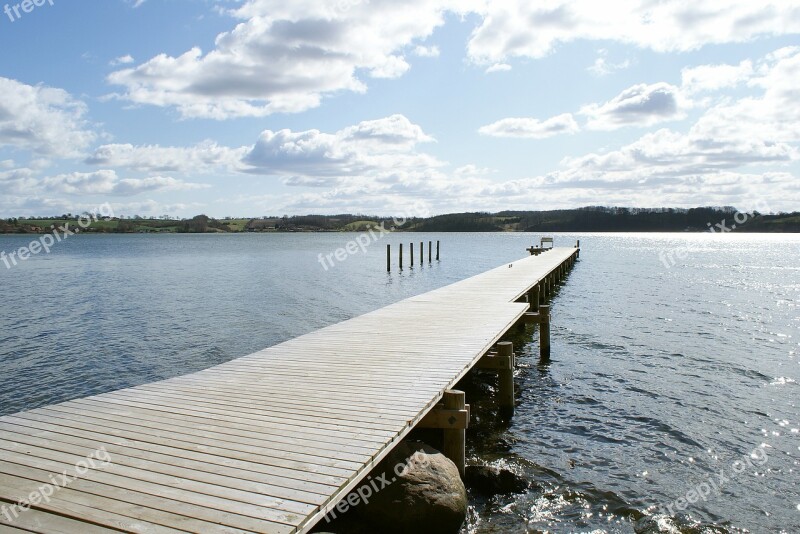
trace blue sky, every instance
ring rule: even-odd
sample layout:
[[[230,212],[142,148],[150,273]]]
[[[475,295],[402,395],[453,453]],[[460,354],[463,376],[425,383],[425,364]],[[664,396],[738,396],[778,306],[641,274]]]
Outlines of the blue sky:
[[[733,205],[743,209],[788,211],[800,209],[798,140],[800,136],[800,1],[726,2],[633,0],[628,2],[486,0],[329,0],[219,0],[107,0],[100,2],[34,0],[0,5],[0,86],[0,217],[83,211],[108,203],[117,215],[228,216],[321,213],[433,214],[458,211],[568,208],[588,205],[665,206]]]

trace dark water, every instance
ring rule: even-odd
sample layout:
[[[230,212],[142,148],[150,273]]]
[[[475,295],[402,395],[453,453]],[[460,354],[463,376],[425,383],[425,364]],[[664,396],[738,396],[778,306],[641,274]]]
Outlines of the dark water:
[[[524,475],[533,486],[526,494],[475,500],[470,532],[800,532],[800,358],[800,236],[634,234],[557,236],[556,244],[571,245],[580,237],[583,258],[553,300],[553,358],[550,366],[539,366],[536,344],[519,339],[518,410],[509,426],[480,424],[469,450],[475,460],[502,463]],[[126,236],[77,236],[9,270],[0,262],[0,362],[0,414],[8,413],[199,370],[522,257],[534,238],[523,234],[395,234],[325,271],[317,260],[356,236],[344,234],[278,234],[274,235]],[[442,262],[398,273],[385,273],[385,243],[442,240]],[[0,236],[0,250],[10,251],[30,242],[30,237]]]

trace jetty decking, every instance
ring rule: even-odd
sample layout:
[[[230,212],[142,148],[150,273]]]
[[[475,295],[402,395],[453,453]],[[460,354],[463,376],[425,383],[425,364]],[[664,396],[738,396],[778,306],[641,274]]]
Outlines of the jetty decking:
[[[529,304],[519,301],[536,287],[546,291],[553,278],[564,273],[578,255],[578,248],[555,248],[465,280],[322,329],[201,372],[7,416],[0,419],[0,532],[94,533],[99,532],[241,532],[282,533],[307,532],[345,497],[441,400],[444,394],[480,361],[510,328],[524,320]]]

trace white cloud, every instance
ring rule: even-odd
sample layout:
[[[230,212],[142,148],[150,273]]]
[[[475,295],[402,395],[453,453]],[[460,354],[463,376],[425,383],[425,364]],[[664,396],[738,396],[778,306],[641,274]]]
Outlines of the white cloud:
[[[200,184],[188,183],[169,177],[155,176],[139,179],[120,179],[114,170],[101,170],[93,172],[77,172],[62,174],[44,178],[40,182],[41,187],[53,192],[74,195],[98,195],[131,196],[145,192],[162,191],[180,191],[207,187]]]
[[[34,170],[27,168],[20,168],[0,172],[0,190],[5,195],[39,195],[46,196],[55,194],[78,195],[132,196],[145,192],[168,191],[182,191],[208,187],[202,184],[188,183],[170,177],[154,176],[138,179],[130,178],[122,179],[112,170],[101,170],[94,172],[74,172],[42,177]]]
[[[682,89],[690,93],[707,92],[712,92],[734,87],[747,81],[753,74],[753,63],[749,60],[744,60],[738,65],[704,65],[682,69]]]
[[[130,55],[126,55],[115,58],[108,63],[112,66],[117,66],[122,65],[131,64],[135,62],[134,58]]]
[[[328,185],[341,182],[340,177],[367,177],[371,179],[389,179],[394,175],[433,168],[443,165],[434,158],[415,151],[416,144],[434,141],[419,126],[412,123],[403,115],[395,115],[382,119],[363,122],[331,134],[313,130],[298,132],[287,130],[263,132],[252,149],[243,159],[243,163],[249,167],[246,172],[257,174],[288,176],[290,185]]]
[[[311,0],[245,0],[228,12],[240,22],[230,31],[218,35],[213,49],[205,53],[196,47],[176,56],[162,53],[137,66],[116,71],[107,78],[110,83],[123,88],[118,97],[135,103],[176,108],[183,117],[204,117],[220,119],[300,112],[319,106],[323,98],[342,92],[366,92],[369,78],[398,78],[410,69],[406,54],[431,57],[438,54],[438,48],[421,45],[444,23],[447,14],[477,14],[479,21],[467,44],[467,57],[475,64],[486,66],[487,73],[509,70],[509,60],[516,57],[538,58],[550,54],[558,44],[579,40],[600,40],[624,43],[661,52],[694,50],[708,44],[746,42],[760,36],[784,35],[800,33],[800,0],[729,1],[723,10],[709,2],[681,0],[664,1],[600,2],[593,0],[550,0],[540,4],[518,0],[411,0],[403,2],[351,0],[322,2]],[[592,69],[599,74],[627,67],[629,62],[611,63],[600,57]]]
[[[432,58],[440,56],[440,51],[439,47],[435,46],[426,47],[424,46],[417,46],[414,50],[414,55],[421,57],[425,57]]]
[[[346,9],[339,9],[336,2],[260,0],[249,0],[229,13],[242,21],[231,31],[218,35],[213,50],[204,55],[199,48],[194,48],[177,57],[161,54],[136,67],[113,72],[108,78],[110,83],[124,87],[123,98],[137,103],[176,107],[184,117],[206,117],[220,119],[247,116],[264,116],[278,112],[300,112],[318,106],[324,96],[343,91],[366,92],[365,77],[394,78],[406,73],[409,66],[403,54],[408,47],[429,37],[435,28],[443,24],[446,7],[456,3],[452,0],[415,0],[408,2],[351,2]]]
[[[281,203],[289,212],[322,211],[330,213],[358,210],[383,212],[375,205],[407,203],[416,199],[424,199],[434,213],[470,210],[543,209],[598,204],[652,206],[732,205],[745,208],[765,202],[774,210],[794,210],[800,202],[800,180],[795,167],[800,159],[800,99],[796,86],[797,74],[800,70],[800,48],[786,48],[754,62],[753,75],[746,82],[751,89],[761,90],[762,94],[735,99],[728,98],[705,110],[692,126],[685,131],[662,129],[644,134],[637,140],[615,149],[564,159],[559,168],[545,175],[500,182],[491,181],[491,172],[473,165],[465,165],[448,172],[445,165],[431,171],[401,172],[377,180],[369,173],[340,178],[335,188],[304,194],[299,197],[273,197],[271,201]],[[631,92],[633,116],[646,116],[635,120],[625,118],[627,97],[611,100],[615,105],[596,106],[598,117],[626,124],[650,122],[649,112],[663,107],[648,108],[649,95],[664,89],[678,98],[680,91],[671,85],[638,86]],[[529,118],[518,124],[498,122],[497,131],[526,134]],[[721,85],[711,78],[698,76],[706,86]],[[536,132],[546,121],[537,121],[528,129]]]
[[[598,56],[593,64],[586,69],[597,76],[605,76],[615,71],[627,69],[632,65],[631,61],[627,59],[618,63],[610,63],[607,58],[608,54],[607,49],[602,49],[598,51]]]
[[[504,63],[495,63],[488,67],[485,71],[487,74],[491,73],[502,72],[506,72],[512,70],[511,65]]]
[[[800,32],[800,3],[796,0],[767,0],[755,3],[748,0],[730,0],[723,8],[712,2],[677,0],[658,2],[647,0],[600,2],[593,0],[554,0],[546,2],[524,2],[520,0],[485,1],[478,10],[484,20],[473,33],[468,46],[469,57],[478,64],[494,64],[515,57],[539,58],[551,53],[558,44],[581,40],[604,40],[624,43],[661,52],[694,50],[710,44],[747,42],[757,37],[795,34]]]
[[[87,164],[106,167],[121,168],[147,172],[191,172],[204,174],[222,171],[232,171],[241,167],[240,160],[249,151],[248,147],[232,148],[221,146],[212,141],[206,141],[191,147],[162,147],[158,145],[135,146],[130,144],[109,144],[98,147],[91,156],[85,160]]]
[[[701,136],[711,141],[722,139],[735,139],[743,142],[758,140],[771,144],[790,143],[796,144],[800,139],[800,87],[796,84],[800,74],[800,47],[783,48],[769,55],[757,63],[756,72],[747,83],[750,87],[763,90],[763,94],[724,102],[709,109],[693,128],[695,135]]]
[[[457,168],[453,171],[453,175],[457,178],[480,178],[488,176],[494,173],[493,169],[485,168],[481,168],[473,164],[469,164]]]
[[[542,121],[532,118],[506,118],[480,128],[479,133],[494,137],[508,137],[541,139],[561,134],[572,134],[578,132],[580,128],[570,112]]]
[[[86,105],[75,99],[62,89],[27,85],[11,79],[0,77],[0,94],[4,95],[0,101],[0,147],[9,146],[47,157],[78,157],[86,147],[96,139],[97,135],[91,129],[85,118],[87,111]]]
[[[581,108],[580,113],[588,117],[588,125],[589,129],[611,130],[627,126],[650,126],[661,122],[680,119],[684,117],[684,108],[688,106],[678,88],[666,83],[657,83],[652,85],[641,84],[630,87],[611,100],[601,105],[591,104]]]

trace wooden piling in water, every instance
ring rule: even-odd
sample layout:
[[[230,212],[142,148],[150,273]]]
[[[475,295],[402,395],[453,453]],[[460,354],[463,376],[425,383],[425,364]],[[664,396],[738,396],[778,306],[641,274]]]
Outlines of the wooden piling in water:
[[[529,299],[530,307],[529,311],[534,313],[538,312],[541,303],[540,288],[538,284],[529,292]]]
[[[399,269],[402,270],[403,268],[403,246],[402,242],[399,246]]]
[[[387,244],[387,272],[391,272],[391,245]]]
[[[413,268],[415,264],[414,261],[414,248],[413,243],[411,243],[409,244],[410,256],[410,264],[411,268]]]
[[[515,408],[514,360],[513,344],[510,342],[501,342],[497,344],[498,348],[498,356],[508,363],[505,367],[498,372],[498,402],[500,415],[505,418],[509,418],[513,416]]]
[[[542,361],[549,361],[551,353],[550,340],[550,305],[542,305],[539,310],[540,316],[540,357]]]
[[[465,453],[466,429],[444,429],[444,451],[445,456],[455,463],[463,480],[465,472]],[[465,410],[466,406],[465,399],[465,393],[457,390],[449,390],[444,393],[444,408],[447,410],[454,410],[458,411]]]
[[[441,241],[437,240],[436,255],[436,260],[439,261],[440,259],[440,242]]]
[[[424,262],[424,242],[420,242],[420,266],[422,266]]]
[[[432,263],[432,241],[429,241],[428,253],[428,257],[429,263]]]

